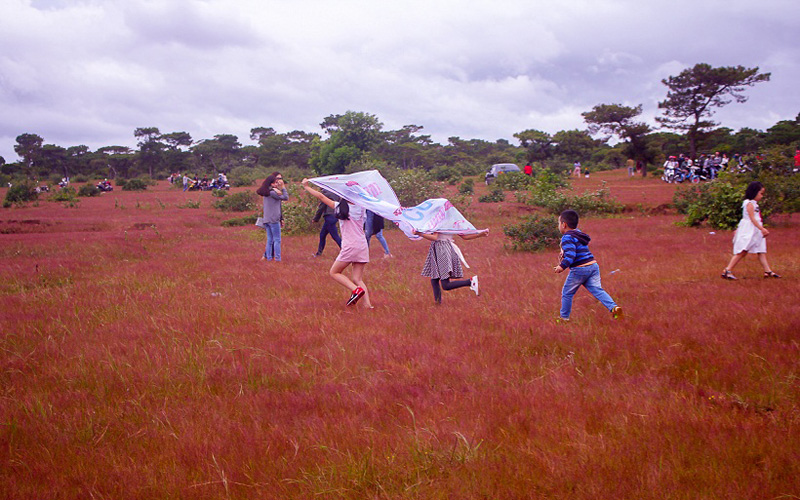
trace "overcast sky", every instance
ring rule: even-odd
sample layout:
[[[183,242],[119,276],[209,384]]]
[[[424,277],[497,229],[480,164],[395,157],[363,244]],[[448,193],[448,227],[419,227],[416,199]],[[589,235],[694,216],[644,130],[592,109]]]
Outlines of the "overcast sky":
[[[643,118],[652,124],[667,90],[660,80],[701,62],[717,66],[758,67],[773,78],[748,90],[749,102],[725,107],[714,116],[724,127],[765,129],[800,112],[800,3],[796,0],[600,0],[387,1],[323,0],[0,0],[0,154],[9,162],[19,160],[13,149],[17,135],[32,132],[61,147],[85,144],[93,150],[106,145],[137,146],[132,132],[138,127],[158,127],[162,133],[186,131],[197,141],[219,134],[235,134],[247,146],[251,127],[272,127],[279,132],[298,130],[321,133],[319,125],[326,116],[352,110],[375,114],[389,131],[412,123],[444,145],[449,137],[515,140],[512,134],[531,128],[550,132],[585,128],[581,113],[600,103],[643,104]]]

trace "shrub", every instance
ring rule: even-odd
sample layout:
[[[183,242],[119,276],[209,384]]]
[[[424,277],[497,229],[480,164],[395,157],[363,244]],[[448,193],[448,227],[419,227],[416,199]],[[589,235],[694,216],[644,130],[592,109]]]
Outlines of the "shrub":
[[[307,192],[298,184],[291,184],[286,186],[290,196],[289,202],[283,204],[284,231],[288,234],[295,234],[312,233],[320,229],[312,220],[319,205],[319,201]]]
[[[147,189],[148,183],[144,179],[138,178],[133,178],[135,179],[130,179],[125,182],[122,186],[122,190],[129,191],[143,191]],[[119,182],[116,183],[119,184]]]
[[[445,165],[439,165],[430,170],[430,174],[433,179],[440,182],[446,182],[451,185],[453,185],[462,179],[462,175],[456,167]]]
[[[266,171],[258,168],[242,166],[232,169],[228,176],[229,184],[233,187],[238,187],[253,186],[258,179],[266,178],[267,174]]]
[[[511,241],[512,249],[519,251],[523,251],[534,252],[558,246],[561,238],[561,234],[558,230],[558,220],[556,216],[550,215],[538,216],[540,215],[531,215],[533,216],[524,217],[520,223],[511,225],[504,226],[503,230],[505,235],[509,237]]]
[[[101,192],[95,185],[89,184],[85,184],[78,189],[77,195],[80,197],[87,197],[100,196]]]
[[[251,192],[242,192],[240,193],[236,193],[218,200],[213,203],[214,208],[224,211],[243,212],[256,210],[258,206],[255,193]]]
[[[28,182],[23,182],[14,185],[8,189],[3,204],[6,209],[14,204],[21,205],[27,202],[37,200],[38,194],[35,190],[35,186]]]
[[[680,212],[686,215],[685,224],[695,226],[707,221],[712,228],[719,229],[733,229],[737,227],[740,218],[743,189],[737,188],[727,181],[716,180],[700,186],[694,186],[684,190],[677,191],[673,197],[673,201]]]
[[[413,207],[430,198],[436,198],[440,196],[443,188],[441,183],[433,181],[426,171],[418,170],[406,170],[398,173],[396,177],[389,182],[396,194],[402,206],[409,207]]]
[[[198,209],[201,207],[201,203],[200,199],[199,199],[195,201],[191,200],[187,200],[183,205],[177,205],[178,208],[187,209]]]
[[[508,172],[498,176],[493,185],[505,190],[514,191],[525,189],[535,183],[536,179],[521,172]]]
[[[227,227],[238,227],[243,226],[254,225],[258,217],[258,214],[252,214],[244,217],[229,219],[222,222],[221,225]]]
[[[489,194],[479,197],[478,201],[484,203],[501,202],[505,200],[505,195],[502,189],[494,187],[490,190]]]
[[[468,178],[459,186],[458,190],[459,194],[470,195],[474,193],[474,179]]]
[[[581,215],[592,214],[597,215],[619,213],[623,207],[616,200],[610,197],[609,191],[604,182],[600,190],[587,192],[576,196],[571,196],[558,191],[548,183],[537,182],[526,192],[518,193],[518,200],[527,204],[544,208],[550,213],[556,215],[567,209],[577,210]]]
[[[212,197],[223,198],[227,195],[227,191],[220,189],[213,189],[211,193]]]
[[[71,183],[72,182],[79,183],[85,183],[89,181],[89,179],[87,175],[82,174],[78,174],[70,178]]]
[[[77,193],[75,189],[71,186],[67,186],[54,192],[49,198],[50,201],[63,202],[71,202],[77,200]]]

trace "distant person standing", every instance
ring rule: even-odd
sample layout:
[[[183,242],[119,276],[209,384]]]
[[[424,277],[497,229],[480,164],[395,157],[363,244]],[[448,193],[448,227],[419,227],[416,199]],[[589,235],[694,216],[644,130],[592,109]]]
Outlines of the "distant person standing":
[[[341,248],[342,241],[337,228],[337,220],[334,214],[334,208],[329,206],[323,202],[320,202],[317,212],[313,220],[317,222],[322,218],[323,224],[319,234],[319,240],[318,249],[314,256],[315,257],[321,256],[325,248],[327,235],[330,235],[336,244]],[[324,189],[320,192],[333,201],[337,202],[341,199],[336,195]]]
[[[365,233],[368,246],[371,238],[374,235],[381,245],[384,251],[384,258],[392,257],[387,243],[383,235],[384,223],[384,219],[370,210],[366,210],[365,229]]]
[[[765,189],[759,181],[753,181],[748,186],[745,192],[745,198],[742,205],[742,218],[739,223],[733,241],[733,255],[728,265],[723,271],[721,277],[728,280],[738,279],[732,274],[732,270],[747,253],[756,253],[764,271],[764,278],[780,278],[780,276],[772,271],[767,261],[766,254],[766,238],[770,232],[763,226],[758,203],[763,197]]]
[[[267,239],[265,251],[262,260],[281,262],[281,234],[282,212],[282,201],[288,200],[288,193],[285,187],[282,175],[278,172],[274,172],[268,176],[256,192],[258,195],[262,196],[263,204],[263,224],[266,231]]]
[[[187,191],[189,184],[189,180],[190,180],[187,174],[184,174],[182,180],[183,186],[183,190],[184,192]]]
[[[794,158],[794,162],[795,172],[796,172],[800,171],[800,149],[797,149]]]
[[[532,176],[533,171],[532,167],[529,163],[524,166],[524,173],[529,176]]]
[[[581,165],[579,161],[576,161],[573,165],[573,175],[576,177],[580,177],[581,173]]]
[[[629,177],[630,176],[634,176],[636,164],[633,158],[629,158],[626,162],[627,169]]]

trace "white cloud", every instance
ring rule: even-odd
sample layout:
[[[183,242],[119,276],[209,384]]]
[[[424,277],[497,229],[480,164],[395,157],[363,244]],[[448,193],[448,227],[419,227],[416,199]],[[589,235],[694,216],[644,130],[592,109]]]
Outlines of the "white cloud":
[[[505,0],[467,4],[453,0],[393,2],[299,0],[294,2],[246,0],[233,3],[220,0],[5,0],[0,6],[0,153],[11,162],[16,135],[36,132],[49,143],[98,147],[111,144],[134,146],[133,129],[153,125],[165,132],[186,130],[197,140],[231,132],[248,144],[250,127],[271,126],[282,132],[299,129],[317,133],[323,117],[353,109],[377,115],[388,129],[414,123],[441,143],[452,137],[514,140],[512,134],[532,127],[550,132],[584,127],[580,113],[599,103],[644,104],[643,117],[652,120],[667,91],[660,81],[694,64],[757,66],[774,74],[771,82],[748,91],[749,103],[725,107],[715,118],[731,128],[771,126],[778,119],[794,118],[800,110],[796,82],[800,80],[799,36],[794,22],[800,9],[793,0],[736,1],[661,0],[645,3],[628,0],[553,2],[542,0]]]

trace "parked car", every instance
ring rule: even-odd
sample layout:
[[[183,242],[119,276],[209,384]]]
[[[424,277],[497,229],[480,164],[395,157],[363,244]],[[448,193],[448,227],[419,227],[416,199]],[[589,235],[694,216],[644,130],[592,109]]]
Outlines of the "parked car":
[[[520,168],[515,164],[507,163],[503,163],[501,164],[494,164],[487,172],[485,176],[485,181],[486,185],[490,185],[500,174],[510,172],[521,172]]]

